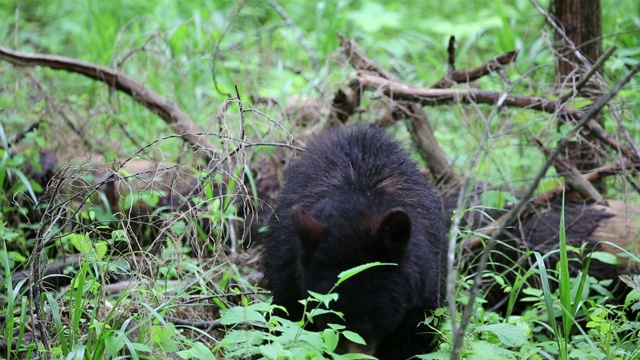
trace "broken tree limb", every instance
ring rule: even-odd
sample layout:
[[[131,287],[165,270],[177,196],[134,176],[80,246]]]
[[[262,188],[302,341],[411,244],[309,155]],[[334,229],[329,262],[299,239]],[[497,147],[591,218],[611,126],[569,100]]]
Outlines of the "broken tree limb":
[[[433,106],[458,102],[471,104],[475,103],[524,108],[554,114],[559,112],[560,108],[554,101],[540,97],[510,94],[507,93],[472,89],[440,89],[412,87],[397,81],[393,81],[364,72],[359,72],[358,77],[363,88],[373,92],[380,92],[394,100],[402,100],[416,102],[426,106]],[[559,115],[571,115],[577,118],[581,118],[585,111],[564,107]]]
[[[564,103],[572,97],[580,93],[580,90],[588,83],[591,78],[603,65],[606,60],[617,50],[617,46],[613,46],[606,51],[596,62],[589,70],[589,71],[582,76],[576,86],[569,90],[565,93],[559,96],[556,102],[560,104]]]
[[[99,65],[57,55],[35,54],[29,54],[16,51],[6,47],[0,46],[0,58],[17,66],[27,67],[42,66],[57,70],[62,70],[83,75],[87,77],[104,83],[128,95],[137,102],[163,119],[166,123],[175,128],[176,132],[180,134],[181,138],[197,149],[196,154],[208,162],[212,159],[211,152],[217,147],[206,138],[200,135],[202,132],[190,118],[188,114],[168,100],[156,92],[135,81],[128,76],[115,70]]]
[[[381,77],[390,80],[396,80],[396,77],[386,70],[369,59],[354,39],[348,39],[342,34],[338,32],[337,35],[344,53],[351,65],[358,71],[366,71],[376,73]]]
[[[510,94],[505,93],[471,89],[437,89],[412,87],[397,81],[392,81],[367,73],[360,73],[358,78],[363,89],[375,92],[382,92],[393,100],[401,100],[415,102],[431,106],[456,102],[467,103],[478,103],[501,106],[518,107],[557,115],[559,121],[571,123],[578,119],[584,119],[592,105],[582,109],[577,109],[566,106],[560,106],[553,100],[540,97]],[[633,161],[640,161],[640,154],[636,153],[632,148],[621,143],[607,132],[595,120],[588,118],[584,126],[599,140],[614,150],[619,152]],[[627,73],[629,78],[636,74],[640,69],[636,66]]]
[[[456,83],[467,83],[478,79],[502,68],[506,65],[515,61],[519,52],[515,50],[496,56],[491,60],[477,67],[467,70],[452,70],[430,87],[436,89],[447,88]]]
[[[640,64],[637,64],[621,79],[617,82],[613,88],[598,99],[580,119],[576,125],[564,136],[558,141],[556,149],[550,155],[547,160],[534,179],[523,198],[510,210],[504,216],[504,222],[500,223],[498,227],[493,228],[485,244],[485,248],[480,257],[476,273],[473,278],[474,284],[480,284],[485,270],[488,264],[490,253],[494,246],[497,239],[504,234],[506,228],[519,218],[522,209],[526,207],[528,200],[532,196],[548,169],[555,160],[565,146],[569,139],[581,130],[593,117],[599,113],[602,109],[631,79],[640,69]],[[464,308],[459,326],[454,332],[453,348],[452,359],[457,359],[462,342],[462,339],[465,333],[474,309],[475,300],[479,290],[479,286],[472,286],[469,292],[468,306]],[[469,239],[478,238],[475,235]]]
[[[595,169],[582,175],[584,179],[590,182],[598,181],[607,176],[620,173],[626,170],[640,171],[640,163],[632,163],[625,159]],[[522,218],[534,210],[547,204],[562,194],[564,186],[560,185],[535,197],[519,210],[517,218]],[[490,236],[493,231],[501,224],[508,220],[508,213],[501,216],[494,222],[482,230],[478,231],[475,236],[466,239],[460,244],[461,250],[471,250],[482,245],[482,239]]]
[[[604,198],[595,187],[595,186],[583,177],[575,166],[565,160],[562,156],[558,156],[555,163],[556,171],[560,176],[563,176],[572,189],[576,190],[585,200],[592,200],[596,202],[601,202]],[[545,147],[539,139],[533,139],[536,144],[547,157],[551,155],[551,150]]]
[[[447,46],[448,59],[448,63],[450,71],[454,71],[455,69],[455,61],[456,55],[455,51],[456,47],[456,41],[455,36],[452,35],[449,40],[448,47]]]
[[[404,116],[409,120],[407,124],[411,127],[413,131],[409,131],[418,152],[425,161],[438,184],[445,184],[452,189],[462,185],[462,178],[453,170],[444,150],[442,149],[431,128],[425,112],[421,105],[417,103],[399,104],[399,108]],[[338,33],[342,48],[350,63],[358,71],[366,71],[373,72],[389,80],[398,81],[394,76],[370,60],[360,48],[355,40],[349,39]],[[341,106],[342,116],[351,116],[360,102],[361,85],[358,78],[351,82],[350,87],[353,93],[357,94],[357,104],[349,107]]]

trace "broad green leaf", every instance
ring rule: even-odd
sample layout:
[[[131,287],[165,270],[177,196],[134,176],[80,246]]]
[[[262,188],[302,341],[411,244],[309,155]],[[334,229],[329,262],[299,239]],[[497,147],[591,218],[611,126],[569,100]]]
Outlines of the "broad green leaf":
[[[605,251],[595,251],[591,253],[591,258],[597,260],[598,260],[606,264],[615,265],[616,265],[620,264],[620,260],[613,254],[609,252]]]
[[[119,338],[114,331],[110,331],[113,333],[105,338],[105,348],[108,354],[112,356],[116,356],[124,346],[124,341]]]
[[[248,306],[249,307],[234,307],[223,311],[219,321],[224,325],[228,325],[237,324],[243,322],[250,322],[267,323],[266,319],[262,312]]]
[[[347,339],[356,344],[362,345],[366,345],[366,343],[364,339],[358,334],[354,332],[346,330],[342,332],[342,333]]]
[[[496,335],[502,344],[509,347],[516,347],[523,346],[527,342],[527,338],[526,334],[523,329],[522,329],[517,326],[509,324],[491,324],[477,327],[476,330],[490,332]]]
[[[331,352],[335,350],[338,344],[339,338],[339,333],[334,330],[330,329],[325,329],[322,333],[322,337],[328,351],[332,351]]]
[[[172,336],[174,332],[169,327],[154,325],[151,330],[152,334],[152,338],[155,343],[161,347],[163,351],[168,352],[173,352],[178,350],[178,346],[174,340],[173,340]]]

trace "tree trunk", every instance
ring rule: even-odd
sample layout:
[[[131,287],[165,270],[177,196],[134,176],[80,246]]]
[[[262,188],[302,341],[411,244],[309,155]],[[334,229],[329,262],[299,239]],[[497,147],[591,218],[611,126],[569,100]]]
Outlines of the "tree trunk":
[[[602,54],[601,4],[599,0],[554,0],[550,6],[550,11],[557,25],[563,32],[555,31],[555,43],[557,55],[556,66],[556,86],[559,92],[564,92],[574,87],[581,77]],[[593,147],[592,139],[587,133],[582,141],[568,142],[567,147],[568,159],[575,165],[577,169],[584,172],[600,166],[602,161],[598,157]],[[597,79],[583,88],[578,95],[589,98],[594,98],[598,96],[600,88]],[[604,189],[603,184],[599,183],[595,185],[601,193]],[[600,115],[596,120],[603,126],[603,119]],[[575,50],[579,51],[583,58],[578,55]]]
[[[560,28],[564,30],[564,36],[556,31],[556,49],[559,54],[557,61],[556,82],[559,87],[566,88],[574,84],[576,78],[582,74],[598,59],[602,52],[601,7],[600,0],[555,0],[551,5],[552,14]],[[577,50],[589,60],[591,64],[584,64],[572,50],[572,45],[566,41],[567,39],[574,45]]]

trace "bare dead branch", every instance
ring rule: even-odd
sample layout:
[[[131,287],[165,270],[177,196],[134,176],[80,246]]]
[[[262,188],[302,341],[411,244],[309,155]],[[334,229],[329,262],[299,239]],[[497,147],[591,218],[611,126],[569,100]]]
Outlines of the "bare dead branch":
[[[485,270],[488,263],[489,256],[497,238],[503,234],[507,227],[511,225],[520,215],[522,210],[528,205],[529,201],[548,169],[554,162],[571,137],[580,131],[593,117],[599,113],[602,109],[631,79],[640,69],[640,64],[636,64],[622,79],[619,80],[613,88],[598,99],[580,119],[580,121],[564,136],[558,142],[556,149],[550,155],[525,194],[515,207],[508,211],[504,216],[504,222],[497,227],[493,228],[487,241],[479,261],[476,273],[474,277],[474,284],[480,284]],[[475,300],[480,286],[473,286],[470,291],[468,303],[463,312],[459,326],[454,333],[454,340],[451,357],[452,360],[458,359],[462,341],[475,306]],[[474,239],[479,237],[475,236],[466,240]],[[467,241],[460,245],[462,247]]]
[[[620,160],[603,166],[581,175],[586,180],[590,182],[596,182],[608,176],[618,174],[628,170],[640,171],[640,163],[632,163],[625,159]],[[558,186],[537,196],[521,209],[518,217],[521,218],[527,215],[536,209],[547,204],[556,198],[562,193],[564,186]],[[467,239],[460,244],[462,250],[472,250],[482,245],[482,239],[487,237],[501,224],[507,219],[507,214],[504,214],[494,222],[483,230],[479,231],[475,236]]]
[[[382,92],[387,96],[395,100],[402,100],[416,102],[430,106],[440,105],[455,102],[488,104],[502,106],[517,107],[540,111],[548,113],[556,113],[561,109],[551,100],[540,97],[517,95],[505,93],[472,89],[442,89],[422,88],[412,87],[397,81],[393,81],[377,76],[368,73],[360,72],[358,76],[360,83],[364,89],[375,92]],[[577,118],[581,118],[585,111],[564,107],[562,112],[558,115],[571,115]]]
[[[467,70],[452,70],[441,79],[430,87],[436,89],[447,88],[456,83],[466,83],[474,81],[492,72],[503,68],[503,66],[511,63],[516,60],[518,52],[514,50],[497,56],[491,60],[475,68]],[[451,66],[451,52],[449,61]]]
[[[588,72],[583,75],[576,86],[560,96],[556,99],[556,103],[559,104],[565,103],[570,98],[577,95],[583,87],[587,84],[590,79],[603,65],[606,60],[614,53],[617,48],[616,46],[613,46],[606,51],[596,62],[589,70]]]
[[[446,154],[440,146],[431,129],[425,112],[421,105],[416,102],[406,104],[399,104],[402,113],[409,121],[409,126],[414,129],[410,133],[418,151],[423,158],[437,182],[441,183],[453,188],[462,185],[462,179],[452,168]],[[347,57],[354,68],[359,71],[373,72],[386,79],[397,81],[394,76],[370,60],[360,48],[355,40],[349,39],[338,33],[341,44]],[[351,98],[355,100],[337,108],[342,112],[337,115],[341,121],[345,122],[347,117],[352,115],[357,105],[359,107],[362,86],[359,79],[351,81],[350,88],[353,94]],[[336,102],[334,98],[334,108]]]
[[[378,74],[378,76],[388,80],[396,80],[396,77],[369,59],[354,39],[348,39],[342,34],[338,32],[337,35],[344,54],[346,55],[349,62],[357,71],[366,71]]]
[[[577,48],[575,44],[571,41],[564,31],[556,22],[549,13],[542,8],[535,0],[529,0],[532,4],[545,18],[547,22],[562,38],[568,48],[580,62],[587,67],[591,67],[591,61],[584,56]],[[598,73],[593,79],[600,85],[604,84],[604,81]]]
[[[632,148],[622,144],[613,136],[606,131],[605,132],[604,128],[596,121],[592,119],[587,122],[586,126],[593,135],[599,140],[603,143],[611,148],[612,150],[620,152],[621,154],[629,159],[634,162],[640,162],[640,155]]]
[[[201,157],[208,161],[211,159],[211,152],[216,146],[207,139],[194,134],[202,132],[191,119],[187,113],[156,92],[135,81],[126,75],[106,67],[70,58],[54,55],[22,53],[0,45],[0,58],[17,66],[29,67],[42,66],[57,70],[62,70],[83,75],[89,78],[105,83],[130,96],[137,102],[159,116],[168,124],[174,127],[183,139],[200,151],[195,152]]]
[[[517,107],[540,111],[557,115],[559,120],[563,122],[573,122],[573,119],[584,119],[590,107],[583,109],[577,109],[566,106],[558,105],[555,101],[540,97],[518,95],[471,89],[441,89],[419,88],[412,87],[397,81],[391,81],[374,75],[361,73],[358,78],[363,88],[372,92],[381,91],[392,99],[420,102],[424,105],[436,105],[455,102],[470,103],[479,103],[502,106]],[[609,134],[594,119],[588,119],[585,126],[599,140],[614,150],[619,152],[633,161],[640,161],[640,156],[631,148],[622,144],[615,138]],[[638,71],[634,68],[629,72],[631,76]]]
[[[599,203],[603,200],[603,196],[599,192],[592,183],[585,179],[575,166],[567,161],[562,156],[558,156],[555,163],[556,171],[559,175],[564,177],[572,189],[576,190],[585,200],[589,199]],[[547,157],[551,155],[551,150],[545,147],[539,139],[533,139],[536,144]]]

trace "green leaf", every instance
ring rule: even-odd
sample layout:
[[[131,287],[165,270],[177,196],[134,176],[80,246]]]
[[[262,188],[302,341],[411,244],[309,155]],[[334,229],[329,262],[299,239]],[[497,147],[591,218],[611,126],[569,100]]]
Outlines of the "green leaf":
[[[116,356],[124,346],[124,341],[117,337],[114,331],[113,333],[105,338],[105,348],[108,354],[112,356]]]
[[[95,243],[95,254],[98,261],[99,261],[103,260],[108,250],[108,243],[105,241],[99,241]]]
[[[451,355],[451,351],[439,351],[426,355],[419,355],[415,356],[419,359],[424,360],[434,360],[445,359],[449,359]]]
[[[186,227],[186,225],[184,221],[182,220],[177,220],[172,224],[173,232],[177,235],[179,235],[183,233]]]
[[[330,329],[325,329],[322,333],[322,337],[328,351],[332,351],[331,352],[335,350],[338,344],[339,338],[339,333],[334,330]]]
[[[116,242],[127,241],[127,235],[125,231],[123,230],[113,230],[111,234],[111,241],[115,243]]]
[[[266,358],[269,359],[278,359],[278,356],[283,349],[282,345],[278,343],[273,343],[271,344],[263,345],[259,346],[260,353]]]
[[[163,351],[168,352],[173,352],[179,349],[172,337],[174,332],[172,327],[154,325],[151,329],[153,341],[162,348]]]
[[[246,307],[234,307],[223,311],[219,321],[224,325],[228,325],[237,324],[243,322],[250,322],[265,323],[267,322],[265,317],[263,314],[263,309],[257,309],[254,305],[258,304],[254,304]]]
[[[471,344],[472,354],[467,358],[470,360],[497,360],[508,359],[510,360],[514,358],[514,353],[513,352],[490,343],[483,341],[476,341]]]
[[[178,356],[184,359],[193,359],[212,360],[216,359],[210,349],[204,344],[200,342],[194,342],[192,347],[190,349],[177,352]]]
[[[326,307],[328,307],[330,302],[332,301],[336,301],[338,298],[338,294],[336,293],[322,294],[311,291],[308,291],[311,297],[316,300],[320,302]]]
[[[597,260],[598,260],[606,264],[615,265],[616,265],[620,264],[620,260],[613,254],[609,252],[605,251],[595,251],[591,253],[591,258]]]
[[[362,345],[366,345],[365,341],[360,335],[356,333],[351,331],[346,330],[341,333],[348,339],[348,340],[356,344]]]
[[[509,324],[491,324],[477,327],[476,330],[481,331],[490,332],[496,335],[501,343],[509,347],[518,347],[522,346],[527,343],[527,338],[526,334],[522,329],[517,326]]]
[[[68,241],[80,252],[84,254],[88,254],[92,252],[92,245],[90,240],[88,236],[84,234],[71,233],[63,237]]]
[[[342,272],[338,276],[339,281],[335,284],[338,285],[350,278],[361,272],[373,267],[380,266],[397,266],[397,264],[391,263],[372,262],[370,263],[364,264]]]
[[[628,306],[632,304],[632,309],[635,310],[640,306],[640,291],[639,289],[635,289],[631,291],[630,291],[625,298],[624,302],[625,306]]]
[[[322,309],[320,309],[316,308],[309,311],[308,314],[309,319],[325,314],[333,314],[337,315],[341,318],[343,318],[343,314],[332,310]]]

